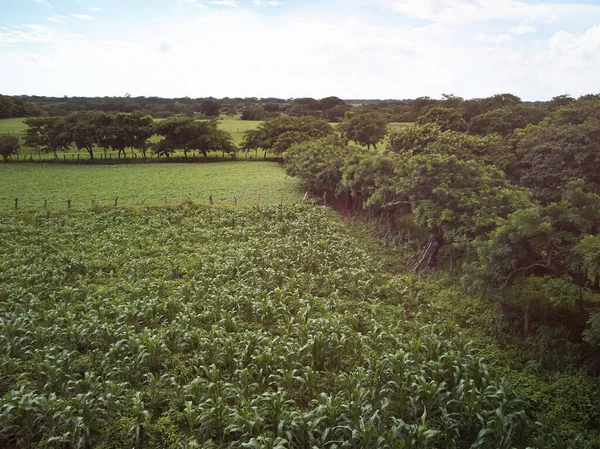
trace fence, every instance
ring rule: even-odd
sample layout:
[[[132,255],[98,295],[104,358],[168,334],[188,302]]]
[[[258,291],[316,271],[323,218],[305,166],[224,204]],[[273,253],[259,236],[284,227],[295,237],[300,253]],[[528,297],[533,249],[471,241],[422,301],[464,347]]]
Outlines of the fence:
[[[0,211],[10,209],[17,211],[48,211],[52,210],[59,211],[70,209],[83,210],[125,207],[145,207],[178,206],[188,203],[200,205],[233,206],[254,206],[290,203],[290,201],[285,201],[283,193],[278,200],[274,201],[274,198],[268,198],[265,202],[261,191],[257,192],[250,202],[248,194],[234,195],[227,199],[215,197],[212,193],[203,198],[175,198],[167,196],[163,198],[154,197],[150,198],[145,197],[140,199],[134,200],[130,197],[123,201],[122,197],[118,196],[114,198],[97,198],[91,199],[86,202],[82,200],[77,201],[70,198],[50,201],[46,199],[33,200],[29,198],[24,201],[20,198],[9,200],[0,201]],[[310,199],[307,191],[302,198],[297,197],[295,203],[301,202],[305,203]],[[323,200],[326,206],[325,196]]]

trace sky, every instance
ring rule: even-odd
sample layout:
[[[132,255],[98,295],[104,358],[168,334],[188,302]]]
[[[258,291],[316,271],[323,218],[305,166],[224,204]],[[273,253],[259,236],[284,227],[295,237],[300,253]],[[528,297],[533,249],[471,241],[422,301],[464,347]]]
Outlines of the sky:
[[[600,92],[600,0],[173,0],[2,0],[0,7],[0,93],[9,95],[96,96],[227,97],[322,97],[334,95],[345,99],[438,97],[448,93],[471,99],[508,91],[526,100],[547,100],[562,93],[575,96]]]

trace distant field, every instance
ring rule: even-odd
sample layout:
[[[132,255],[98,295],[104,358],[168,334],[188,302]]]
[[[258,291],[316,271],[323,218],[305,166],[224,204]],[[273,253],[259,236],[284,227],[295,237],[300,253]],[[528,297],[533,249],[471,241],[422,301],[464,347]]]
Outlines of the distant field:
[[[8,119],[0,119],[0,135],[7,134],[20,135],[24,134],[24,133],[27,128],[27,126],[23,123],[24,119],[22,118],[12,118]]]
[[[228,163],[190,164],[139,164],[129,165],[71,166],[48,164],[0,164],[0,210],[13,209],[15,198],[19,198],[19,209],[41,209],[46,199],[50,209],[66,208],[67,200],[72,200],[72,208],[90,208],[93,199],[111,206],[118,195],[120,205],[129,206],[140,205],[143,199],[147,205],[158,205],[177,204],[189,199],[198,203],[208,203],[211,193],[216,204],[233,205],[235,195],[240,205],[255,205],[260,191],[262,204],[295,203],[302,198],[296,179],[289,178],[278,164],[267,162],[232,162]]]

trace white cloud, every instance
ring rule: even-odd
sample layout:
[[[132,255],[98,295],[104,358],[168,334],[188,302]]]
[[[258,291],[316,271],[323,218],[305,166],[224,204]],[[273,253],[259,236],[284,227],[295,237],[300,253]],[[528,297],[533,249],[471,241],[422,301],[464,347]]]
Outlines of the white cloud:
[[[67,16],[59,15],[54,15],[50,17],[45,18],[47,19],[46,20],[56,23],[64,23],[66,22],[68,18]]]
[[[53,44],[66,43],[84,38],[83,36],[44,26],[45,25],[23,25],[16,27],[10,31],[0,32],[0,46],[7,45],[11,46],[21,44]]]
[[[35,25],[0,32],[0,59],[12,70],[0,72],[0,85],[8,86],[7,93],[58,95],[121,95],[125,90],[137,95],[155,95],[168,97],[235,96],[321,97],[335,95],[345,98],[403,98],[452,92],[463,97],[487,96],[499,92],[512,92],[526,99],[547,99],[562,93],[577,95],[597,90],[597,79],[600,72],[600,25],[578,34],[560,32],[535,46],[519,47],[514,32],[502,34],[490,27],[489,34],[477,35],[478,42],[493,44],[516,40],[508,48],[498,45],[481,45],[473,42],[474,28],[467,26],[456,27],[440,23],[419,27],[394,27],[375,24],[362,17],[348,18],[338,14],[316,18],[281,15],[259,15],[260,8],[244,14],[240,9],[209,8],[205,13],[174,18],[163,15],[160,27],[151,21],[129,23],[130,36],[118,38],[107,27],[103,40],[86,39],[63,31]],[[81,78],[79,67],[102,65],[106,70],[90,72]],[[49,44],[34,51],[18,44],[32,42]],[[218,61],[218,70],[207,70],[207,61]],[[130,67],[144,67],[144,71],[133,71]],[[202,58],[188,57],[201,52]],[[30,67],[35,58],[36,70]]]
[[[535,27],[528,25],[521,25],[511,29],[510,32],[516,35],[522,35],[535,32],[537,31]]]
[[[256,6],[271,6],[273,7],[278,6],[282,4],[280,1],[272,0],[253,0],[253,4]]]
[[[417,18],[440,23],[457,24],[490,20],[511,19],[517,19],[540,20],[551,23],[566,15],[579,14],[600,14],[600,6],[596,5],[580,3],[548,3],[532,4],[514,0],[366,0],[381,4],[396,12]]]
[[[233,8],[238,7],[238,3],[232,0],[213,0],[215,1],[211,1],[210,3],[217,6],[229,7]]]
[[[93,20],[93,16],[85,14],[71,14],[72,17],[82,20]]]
[[[513,40],[513,36],[506,34],[501,34],[497,36],[485,35],[486,34],[482,34],[475,36],[475,40],[479,42],[501,43],[505,42],[509,42]]]
[[[98,12],[102,11],[102,8],[98,7],[91,7],[90,10],[94,12]]]

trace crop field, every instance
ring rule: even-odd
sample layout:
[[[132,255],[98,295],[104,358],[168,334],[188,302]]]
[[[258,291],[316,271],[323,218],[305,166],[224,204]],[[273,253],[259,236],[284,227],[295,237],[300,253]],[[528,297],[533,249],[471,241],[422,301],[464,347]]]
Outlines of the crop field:
[[[333,212],[321,207],[294,205],[243,208],[185,206],[147,210],[73,211],[53,214],[1,212],[0,217],[0,447],[121,448],[233,447],[240,448],[508,448],[516,446],[528,424],[517,399],[499,382],[491,378],[486,367],[456,330],[431,323],[419,294],[405,286],[402,279],[388,274],[362,251]]]
[[[115,198],[119,196],[118,205],[129,206],[144,204],[151,205],[177,204],[189,200],[200,203],[208,203],[211,194],[216,205],[233,205],[236,197],[239,205],[255,205],[261,193],[261,204],[297,203],[303,197],[297,180],[286,176],[285,172],[278,164],[269,162],[229,162],[224,163],[190,164],[145,164],[80,166],[48,164],[0,164],[0,210],[14,209],[15,198],[19,198],[19,209],[42,209],[46,200],[48,209],[67,208],[67,200],[71,200],[72,208],[89,209],[92,204],[114,205]]]

